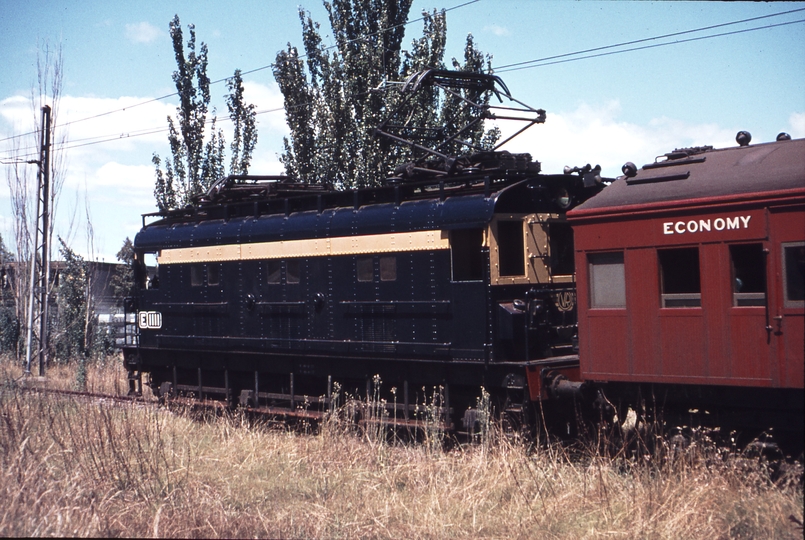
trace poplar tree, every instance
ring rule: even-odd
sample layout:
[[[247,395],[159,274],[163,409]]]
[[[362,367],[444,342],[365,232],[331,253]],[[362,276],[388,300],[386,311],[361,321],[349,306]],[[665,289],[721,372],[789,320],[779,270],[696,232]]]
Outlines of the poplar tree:
[[[397,102],[399,85],[412,74],[427,68],[445,69],[446,16],[444,11],[423,12],[424,30],[422,36],[412,42],[410,50],[403,50],[404,32],[412,0],[334,0],[325,4],[335,45],[332,50],[323,44],[319,26],[304,9],[299,10],[305,61],[292,44],[278,54],[273,69],[275,78],[283,95],[290,136],[284,139],[284,150],[280,158],[289,176],[309,183],[326,182],[341,188],[365,187],[381,183],[395,165],[410,158],[410,151],[388,140],[375,137],[373,131]],[[423,92],[411,113],[423,126],[434,125],[439,122],[458,123],[463,119],[451,117],[451,99],[440,100],[435,89],[431,93]],[[470,34],[466,41],[464,61],[452,60],[452,69],[479,73],[491,72],[490,57],[478,51]],[[470,135],[474,143],[480,144],[484,137],[483,126],[479,125]]]
[[[225,154],[226,144],[223,131],[216,127],[217,117],[213,108],[209,136],[205,141],[205,131],[210,101],[210,80],[207,74],[208,52],[206,44],[202,42],[197,50],[194,24],[187,26],[190,36],[185,46],[180,20],[177,14],[169,25],[177,69],[172,75],[180,101],[176,114],[176,121],[168,115],[170,155],[162,159],[156,152],[151,160],[155,167],[156,180],[154,193],[157,205],[161,211],[183,207],[192,202],[193,197],[205,192],[213,182],[225,175]],[[236,70],[234,75],[227,83],[230,94],[226,96],[229,113],[235,127],[231,149],[230,174],[247,174],[257,137],[254,105],[244,103],[243,86],[240,71]]]
[[[230,147],[231,153],[229,174],[239,174],[246,175],[250,166],[253,151],[257,141],[256,119],[256,113],[254,104],[245,104],[243,83],[240,69],[234,72],[234,76],[227,81],[227,86],[230,93],[227,97],[227,106],[233,125],[233,138]]]

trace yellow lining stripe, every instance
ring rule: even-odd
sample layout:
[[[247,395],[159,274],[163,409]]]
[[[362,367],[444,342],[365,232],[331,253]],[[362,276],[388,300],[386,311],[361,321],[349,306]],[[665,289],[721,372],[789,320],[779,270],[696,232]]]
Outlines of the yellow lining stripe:
[[[188,248],[163,249],[159,254],[158,260],[159,264],[173,264],[265,259],[276,259],[380,253],[437,250],[450,249],[448,231],[436,230],[397,233],[344,237],[236,244]]]

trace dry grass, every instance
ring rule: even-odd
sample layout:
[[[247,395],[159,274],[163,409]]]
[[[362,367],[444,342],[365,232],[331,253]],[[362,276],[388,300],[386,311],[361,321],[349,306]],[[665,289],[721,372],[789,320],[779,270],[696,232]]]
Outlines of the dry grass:
[[[535,450],[497,435],[486,444],[441,451],[425,445],[387,444],[374,437],[354,436],[354,430],[334,420],[313,436],[252,424],[239,415],[203,418],[151,406],[90,402],[21,392],[6,383],[0,389],[0,536],[108,536],[329,538],[383,537],[404,538],[480,537],[507,538],[802,538],[802,531],[788,517],[803,518],[802,468],[796,465],[774,476],[762,459],[722,452],[699,443],[676,452],[660,452],[649,458],[611,461],[591,453],[573,460],[559,447]],[[124,389],[124,376],[110,367],[97,373],[96,385],[114,389],[116,376]],[[7,361],[0,370],[4,381],[14,373]]]

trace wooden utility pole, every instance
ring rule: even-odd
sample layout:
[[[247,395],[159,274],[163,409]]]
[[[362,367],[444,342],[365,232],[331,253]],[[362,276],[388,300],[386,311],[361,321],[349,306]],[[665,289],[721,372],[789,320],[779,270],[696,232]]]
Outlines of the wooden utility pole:
[[[34,341],[36,341],[36,350],[39,360],[39,375],[44,377],[47,358],[48,338],[48,304],[50,276],[49,251],[49,198],[51,130],[51,108],[46,105],[42,109],[41,143],[38,175],[38,188],[36,216],[37,220],[34,230],[33,248],[29,267],[30,275],[26,345],[26,362],[25,373],[30,374],[32,357],[34,352]]]

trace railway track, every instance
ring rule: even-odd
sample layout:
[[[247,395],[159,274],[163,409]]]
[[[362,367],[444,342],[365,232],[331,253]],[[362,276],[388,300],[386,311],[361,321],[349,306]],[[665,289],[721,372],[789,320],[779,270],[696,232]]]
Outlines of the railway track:
[[[219,414],[235,412],[243,413],[253,419],[260,419],[288,426],[318,424],[324,422],[332,413],[353,424],[361,430],[385,429],[397,434],[407,433],[409,438],[416,439],[427,433],[440,433],[458,441],[471,442],[474,438],[472,433],[457,429],[455,425],[421,418],[398,417],[388,408],[384,409],[376,403],[354,399],[348,400],[334,411],[309,407],[319,401],[296,395],[297,408],[293,409],[286,406],[228,406],[225,401],[209,399],[199,400],[194,398],[192,394],[162,398],[49,388],[40,378],[15,380],[12,388],[18,391],[85,401],[92,401],[102,404],[132,404],[140,406],[161,407],[173,412],[196,414],[204,412]],[[802,444],[790,441],[765,442],[755,439],[747,442],[746,450],[764,453],[772,459],[779,458],[785,453],[795,456],[802,456]],[[665,428],[668,444],[677,445],[683,438],[679,429]],[[709,429],[709,433],[718,438],[718,429]],[[557,441],[573,442],[558,435]],[[722,443],[729,447],[729,440]]]
[[[209,399],[199,400],[194,398],[192,394],[165,398],[147,397],[140,395],[124,395],[61,389],[46,386],[47,382],[39,377],[14,381],[13,389],[23,392],[103,403],[135,404],[168,408],[172,410],[213,411],[237,411],[253,416],[289,423],[302,421],[318,423],[325,420],[330,411],[305,407],[319,400],[305,396],[296,396],[298,406],[293,409],[286,406],[245,406],[239,404],[231,408],[224,401]],[[405,429],[413,432],[437,429],[444,432],[452,432],[455,426],[439,422],[401,417],[394,415],[377,414],[378,405],[355,399],[346,402],[341,408],[352,421],[363,428],[380,425],[393,429]]]

